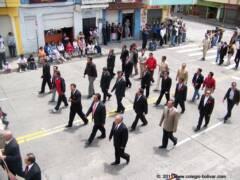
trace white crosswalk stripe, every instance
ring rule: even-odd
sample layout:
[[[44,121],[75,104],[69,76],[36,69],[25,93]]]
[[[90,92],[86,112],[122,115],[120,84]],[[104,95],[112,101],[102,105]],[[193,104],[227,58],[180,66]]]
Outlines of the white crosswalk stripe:
[[[201,47],[197,48],[187,49],[177,51],[177,53],[181,53],[190,52],[202,50],[204,48],[199,48]]]
[[[202,52],[198,52],[189,54],[187,55],[191,57],[202,55],[204,53]],[[208,50],[207,53],[208,54],[212,53],[216,53],[216,49],[210,49],[212,50]]]
[[[240,81],[240,77],[232,76],[233,79]]]
[[[183,45],[179,46],[166,48],[167,49],[175,50],[176,49],[182,49],[187,48],[196,47],[200,45],[198,44],[193,44],[195,43],[191,44]]]

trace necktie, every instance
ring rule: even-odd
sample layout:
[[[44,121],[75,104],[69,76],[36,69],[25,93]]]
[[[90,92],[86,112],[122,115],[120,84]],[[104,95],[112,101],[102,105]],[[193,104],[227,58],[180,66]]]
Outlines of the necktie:
[[[169,116],[170,110],[168,108],[167,113],[167,118]]]
[[[92,111],[92,116],[94,116],[96,109],[97,103],[94,103]]]
[[[27,175],[29,168],[30,167],[26,166],[25,171],[25,175]]]

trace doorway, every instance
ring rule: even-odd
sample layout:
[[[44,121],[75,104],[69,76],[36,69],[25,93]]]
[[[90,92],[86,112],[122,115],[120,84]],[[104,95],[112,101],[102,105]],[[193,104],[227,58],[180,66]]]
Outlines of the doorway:
[[[133,31],[134,33],[133,28],[134,30],[134,14],[132,13],[125,13],[127,14],[123,14],[122,27],[123,25],[123,38],[126,38],[125,31],[125,24],[128,20],[129,21],[130,35],[132,38],[134,35]]]
[[[93,18],[84,18],[83,21],[83,32],[87,40],[90,36],[89,32],[90,30],[90,28],[95,28],[96,26],[96,18],[95,17]]]

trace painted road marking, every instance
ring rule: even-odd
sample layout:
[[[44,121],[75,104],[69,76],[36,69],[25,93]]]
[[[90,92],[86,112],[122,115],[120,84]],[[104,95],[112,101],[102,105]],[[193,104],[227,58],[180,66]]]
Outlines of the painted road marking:
[[[203,52],[198,52],[196,53],[192,53],[188,54],[188,56],[193,57],[194,56],[198,56],[203,54]],[[216,53],[216,49],[211,49],[213,50],[209,50],[208,49],[207,54],[213,53]]]
[[[0,101],[1,102],[8,100],[8,98],[1,98]]]
[[[233,79],[240,81],[240,77],[232,76]]]
[[[165,49],[171,49],[172,50],[177,49],[181,49],[189,47],[195,47],[200,45],[196,44],[192,43],[194,44],[180,45],[182,46],[173,47],[169,47]]]
[[[189,52],[202,50],[204,48],[194,48],[190,49],[186,49],[177,51],[177,53],[184,53]]]

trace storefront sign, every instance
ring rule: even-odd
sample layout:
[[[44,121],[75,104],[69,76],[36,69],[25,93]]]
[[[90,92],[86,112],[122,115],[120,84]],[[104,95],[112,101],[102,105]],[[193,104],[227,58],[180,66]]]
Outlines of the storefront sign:
[[[29,0],[29,3],[33,3],[31,4],[36,3],[48,3],[61,2],[65,2],[68,0]]]

